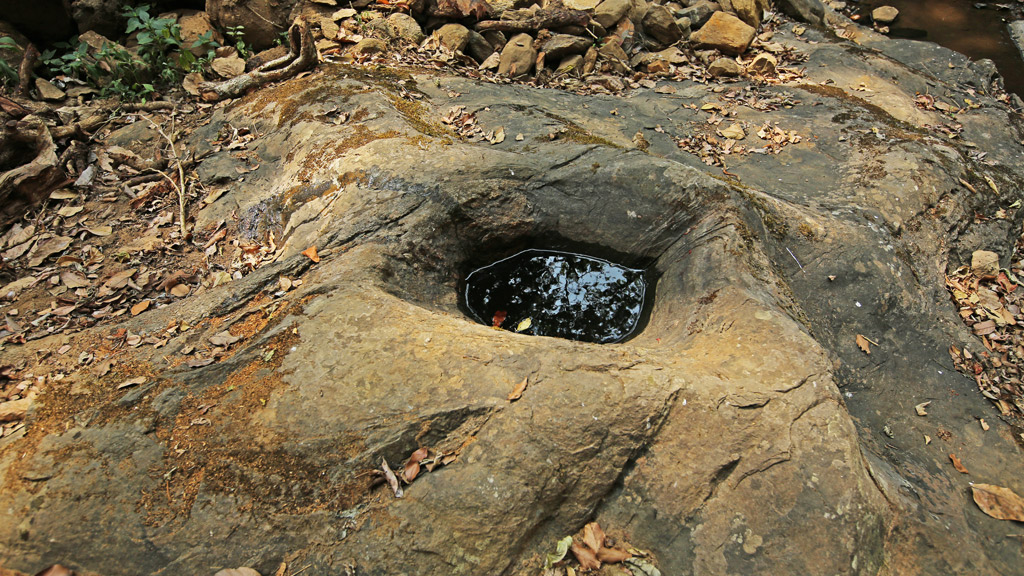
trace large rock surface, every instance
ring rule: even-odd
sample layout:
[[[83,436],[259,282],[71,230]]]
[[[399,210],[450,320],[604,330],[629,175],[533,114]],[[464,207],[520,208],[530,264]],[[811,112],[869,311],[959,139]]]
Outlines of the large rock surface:
[[[1019,540],[1004,537],[1017,528],[980,513],[966,490],[972,479],[1024,491],[1022,451],[973,382],[954,372],[946,349],[971,339],[945,293],[943,273],[983,247],[1005,250],[1019,234],[1019,223],[982,217],[1021,198],[1024,124],[1017,113],[963,83],[976,81],[965,58],[942,49],[884,39],[860,48],[807,32],[811,44],[780,30],[773,40],[806,53],[807,78],[786,86],[750,85],[743,100],[695,82],[663,82],[672,93],[643,89],[628,97],[588,96],[439,75],[328,65],[308,77],[261,89],[220,109],[191,138],[204,180],[228,182],[226,191],[199,213],[197,230],[225,219],[244,237],[278,239],[278,258],[240,280],[121,322],[132,335],[160,335],[174,319],[191,325],[161,347],[120,348],[109,325],[77,335],[66,352],[66,374],[35,400],[27,429],[0,440],[0,556],[8,567],[33,573],[52,561],[106,574],[207,574],[243,564],[272,575],[282,561],[313,574],[537,574],[556,541],[595,519],[616,538],[649,552],[663,574],[1020,574]],[[468,264],[504,256],[532,244],[599,247],[628,265],[648,268],[659,277],[649,320],[641,335],[623,344],[599,345],[514,334],[473,323],[461,312],[456,295]],[[677,142],[709,128],[704,103],[722,108],[751,135],[771,126],[802,138],[770,154],[731,154],[725,171],[680,148]],[[383,457],[395,467],[421,446],[459,455],[455,461],[415,479],[400,500],[370,482]],[[981,104],[956,116],[964,131],[954,140],[930,129],[949,118],[914,105],[917,92]],[[258,137],[246,147],[258,166],[237,182],[235,150],[210,147],[229,126],[251,126]],[[455,104],[467,107],[483,130],[524,135],[499,142],[458,138],[441,120]],[[210,349],[210,337],[227,329],[238,337],[219,362],[190,369],[182,351]],[[59,347],[48,338],[5,349],[5,362],[32,361]],[[75,362],[85,350],[116,362],[103,378]],[[963,476],[948,463],[948,453],[958,453],[972,473]],[[878,342],[869,356],[855,345],[858,333]],[[279,277],[302,278],[301,287],[282,293]],[[530,385],[514,404],[506,395],[526,377]],[[997,182],[1004,195],[983,194],[982,177]],[[331,122],[328,111],[353,111],[348,123]],[[139,375],[146,383],[123,390],[117,384]],[[914,405],[931,400],[927,418],[916,415]],[[985,416],[994,426],[984,433],[975,418]],[[316,245],[320,262],[300,254]],[[647,152],[633,147],[639,130]],[[978,182],[977,195],[958,182]]]

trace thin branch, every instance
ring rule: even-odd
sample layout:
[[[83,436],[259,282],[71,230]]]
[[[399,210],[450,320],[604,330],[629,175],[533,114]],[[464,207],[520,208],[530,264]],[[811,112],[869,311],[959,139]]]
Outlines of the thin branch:
[[[145,114],[138,114],[144,119],[152,125],[167,142],[169,146],[171,159],[176,165],[179,178],[179,184],[175,184],[173,180],[162,171],[159,172],[170,182],[177,192],[179,199],[179,220],[181,236],[184,241],[188,236],[186,225],[186,183],[183,164],[176,150],[174,142],[171,138],[162,128],[159,124]]]

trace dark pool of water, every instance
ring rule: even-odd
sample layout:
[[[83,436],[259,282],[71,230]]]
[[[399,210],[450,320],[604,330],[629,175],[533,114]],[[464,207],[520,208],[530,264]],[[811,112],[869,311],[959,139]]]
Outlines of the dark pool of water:
[[[974,60],[988,58],[994,61],[1004,79],[1006,89],[1024,98],[1024,62],[1018,49],[1011,39],[1006,20],[1014,20],[1020,9],[997,9],[998,4],[1012,6],[1017,0],[1005,0],[1001,2],[986,2],[987,8],[975,8],[976,0],[872,0],[852,5],[859,6],[862,22],[869,25],[871,9],[887,4],[896,7],[900,13],[898,18],[890,27],[890,37],[927,40],[962,53]]]
[[[634,334],[640,326],[643,315],[648,281],[644,271],[621,266],[602,259],[567,252],[531,249],[475,270],[466,277],[463,292],[464,305],[478,322],[510,331],[599,343],[621,342]]]

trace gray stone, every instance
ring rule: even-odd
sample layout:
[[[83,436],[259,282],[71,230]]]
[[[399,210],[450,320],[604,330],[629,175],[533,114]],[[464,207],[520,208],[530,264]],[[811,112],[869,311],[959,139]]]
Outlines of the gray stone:
[[[629,12],[632,6],[631,0],[603,0],[595,9],[593,19],[603,27],[607,29],[614,25]]]
[[[873,9],[871,14],[873,22],[883,25],[887,25],[893,23],[899,15],[899,10],[894,7],[886,5]]]
[[[742,74],[743,68],[734,60],[730,58],[717,58],[708,68],[708,73],[714,77],[735,77]]]
[[[511,38],[501,52],[501,57],[498,72],[500,74],[514,77],[529,74],[533,68],[537,57],[537,52],[533,47],[533,38],[528,34],[522,33]]]
[[[412,44],[419,45],[425,38],[423,31],[419,24],[412,16],[401,12],[397,12],[387,17],[387,21],[395,31],[397,37]]]
[[[66,96],[65,92],[61,90],[44,78],[35,78],[35,85],[42,100],[51,101],[58,101],[63,100]]]
[[[824,26],[825,22],[825,8],[821,0],[777,0],[777,4],[780,10],[785,14],[797,20],[817,26]]]
[[[464,51],[469,42],[470,36],[470,32],[468,28],[459,24],[450,23],[433,32],[443,46],[454,52],[459,52]]]
[[[689,19],[691,28],[699,28],[705,24],[711,17],[720,8],[718,4],[704,0],[700,1],[676,13],[677,18],[685,18]]]
[[[476,31],[470,30],[468,41],[465,51],[470,56],[478,62],[483,62],[496,51],[493,46],[487,41],[485,37]]]
[[[507,38],[502,32],[494,30],[489,30],[482,33],[483,36],[495,51],[499,51],[504,47],[507,42]]]
[[[556,73],[561,74],[570,74],[576,76],[582,75],[584,57],[582,55],[576,54],[571,54],[562,59],[556,69]]]
[[[364,57],[385,52],[387,49],[387,44],[382,40],[375,38],[364,38],[347,50],[347,53],[353,56]]]
[[[663,45],[670,45],[680,40],[683,36],[683,32],[677,24],[671,12],[666,8],[662,6],[654,6],[647,13],[643,20],[643,27],[645,32]]]
[[[1024,20],[1018,20],[1008,23],[1011,38],[1017,47],[1020,53],[1022,58],[1024,58]]]
[[[595,42],[586,38],[564,34],[553,34],[549,40],[543,45],[542,49],[550,60],[548,61],[561,61],[565,56],[576,54],[582,55]]]

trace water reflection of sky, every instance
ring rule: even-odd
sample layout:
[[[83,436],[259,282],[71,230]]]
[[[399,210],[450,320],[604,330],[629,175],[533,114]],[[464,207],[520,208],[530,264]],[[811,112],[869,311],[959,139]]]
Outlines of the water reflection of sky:
[[[528,333],[602,343],[620,341],[629,336],[638,324],[643,307],[646,285],[642,271],[619,266],[601,259],[563,252],[529,250],[474,271],[468,276],[465,297],[466,304],[479,321],[489,325],[496,312],[505,311],[507,316],[501,327],[513,331],[526,317],[532,321]]]

